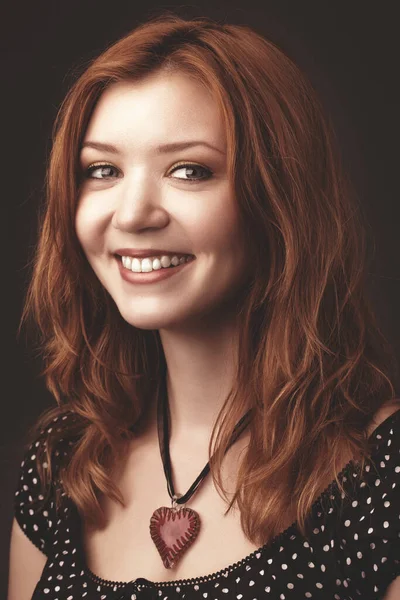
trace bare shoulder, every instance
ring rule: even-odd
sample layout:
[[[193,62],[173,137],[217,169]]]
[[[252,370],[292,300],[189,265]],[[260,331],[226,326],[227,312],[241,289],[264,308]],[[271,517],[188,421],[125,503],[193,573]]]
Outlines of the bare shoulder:
[[[372,421],[369,426],[368,434],[371,435],[376,428],[386,419],[392,415],[395,412],[400,409],[400,398],[396,398],[390,401],[385,402],[375,414]]]
[[[400,596],[400,576],[398,576],[389,586],[383,599],[384,600],[399,600]]]
[[[38,549],[21,529],[16,519],[14,518],[12,526],[10,543],[9,560],[8,600],[27,600],[31,598],[37,583],[41,576],[44,567],[48,557]]]

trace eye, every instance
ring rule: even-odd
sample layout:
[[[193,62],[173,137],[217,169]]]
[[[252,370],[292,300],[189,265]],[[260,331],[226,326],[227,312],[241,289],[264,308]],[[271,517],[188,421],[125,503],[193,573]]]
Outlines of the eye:
[[[97,171],[101,171],[105,170],[107,171],[114,170],[116,171],[117,169],[111,165],[103,163],[99,164],[93,165],[87,168],[84,174],[85,178],[92,179],[108,179],[111,177],[108,175],[104,176],[106,177],[98,176],[92,176],[93,173]]]
[[[177,171],[187,171],[187,177],[174,177],[172,178],[191,183],[195,183],[199,181],[204,181],[210,179],[213,174],[211,170],[198,164],[192,163],[180,163],[171,170],[169,174],[175,173]],[[113,166],[106,163],[101,163],[92,165],[87,168],[84,173],[84,178],[89,179],[106,180],[112,178],[110,172],[118,170]],[[195,174],[199,171],[205,173],[202,177]],[[99,175],[92,175],[98,171]]]
[[[175,166],[170,172],[170,174],[179,171],[183,171],[187,170],[189,178],[181,177],[174,177],[175,179],[179,179],[186,182],[193,183],[200,181],[204,181],[210,179],[213,174],[211,170],[198,164],[192,163],[182,163]],[[197,171],[202,171],[206,173],[206,176],[200,177],[193,176]]]

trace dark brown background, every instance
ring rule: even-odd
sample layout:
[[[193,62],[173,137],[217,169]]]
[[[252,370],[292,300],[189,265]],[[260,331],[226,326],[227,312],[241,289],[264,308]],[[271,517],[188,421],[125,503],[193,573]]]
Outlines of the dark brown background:
[[[362,0],[264,0],[262,9],[250,0],[219,0],[217,10],[215,1],[179,5],[130,1],[33,2],[26,0],[1,7],[1,99],[4,103],[1,113],[2,180],[1,201],[3,206],[2,239],[9,242],[3,248],[3,377],[5,381],[1,415],[0,572],[0,597],[6,598],[9,538],[12,516],[12,504],[26,429],[52,400],[39,376],[40,363],[16,336],[27,274],[25,266],[35,240],[37,206],[43,192],[46,159],[50,149],[51,127],[59,105],[81,64],[95,56],[107,45],[165,6],[183,16],[207,16],[252,26],[276,43],[291,56],[308,75],[334,119],[345,159],[370,222],[371,249],[375,244],[374,259],[369,278],[369,287],[382,328],[394,346],[396,355],[400,356],[400,245],[398,232],[400,212],[398,187],[399,163],[397,118],[399,99],[395,89],[398,78],[399,48],[398,23],[395,17],[395,2],[382,2],[369,7]]]

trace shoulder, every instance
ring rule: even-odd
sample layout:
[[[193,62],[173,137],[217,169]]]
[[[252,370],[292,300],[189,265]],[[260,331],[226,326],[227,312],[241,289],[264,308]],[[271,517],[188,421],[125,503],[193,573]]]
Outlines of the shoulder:
[[[370,459],[365,468],[365,479],[366,485],[373,485],[376,491],[384,483],[390,487],[395,493],[400,494],[400,403],[397,398],[396,400],[383,406],[376,414],[373,421],[370,426],[369,434],[369,438],[372,448]]]
[[[386,405],[375,415],[370,434],[372,453],[359,480],[355,491],[344,505],[340,523],[340,531],[338,537],[341,553],[340,561],[342,564],[347,590],[363,597],[371,597],[375,593],[382,597],[387,588],[400,574],[400,407],[398,401]],[[355,471],[350,476],[359,477]]]
[[[382,491],[381,484],[386,485],[390,490],[387,494],[398,495],[400,501],[400,402],[384,405],[381,410],[376,414],[370,435],[370,438],[373,448],[369,463],[365,468],[368,475],[367,484],[373,485],[375,490],[379,490],[380,494],[376,491],[375,496],[377,502],[379,497],[382,499]],[[400,521],[399,523],[399,538],[400,536]],[[400,510],[400,503],[397,508]]]
[[[370,467],[366,466],[367,473],[377,472],[380,476],[379,481],[386,480],[392,480],[392,489],[400,487],[400,469],[400,401],[397,399],[392,402],[385,404],[376,414],[370,425],[368,433],[372,448],[370,459]],[[380,485],[375,483],[375,488]]]
[[[371,435],[375,430],[378,427],[387,419],[395,413],[400,410],[400,398],[397,398],[385,403],[377,412],[370,423],[368,430],[368,435]]]
[[[54,427],[58,427],[61,434],[63,420],[74,418],[70,412],[53,419],[51,423],[37,434],[33,441],[28,444],[23,452],[23,459],[20,465],[14,497],[14,516],[20,527],[34,545],[45,554],[48,555],[49,547],[52,543],[52,535],[57,517],[56,489],[58,484],[59,469],[63,459],[68,454],[67,445],[61,437],[55,445],[51,454],[47,452],[47,442]]]

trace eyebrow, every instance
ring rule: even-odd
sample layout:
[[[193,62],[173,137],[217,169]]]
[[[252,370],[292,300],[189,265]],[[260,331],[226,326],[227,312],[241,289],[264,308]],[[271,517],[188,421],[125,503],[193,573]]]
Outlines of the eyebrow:
[[[157,154],[163,154],[176,151],[182,150],[191,147],[201,145],[206,146],[224,155],[226,153],[205,141],[194,140],[192,141],[178,142],[165,144],[155,147],[154,150]],[[114,154],[119,154],[120,152],[117,147],[110,144],[101,142],[93,141],[85,141],[81,146],[80,151],[87,147],[108,152]]]

